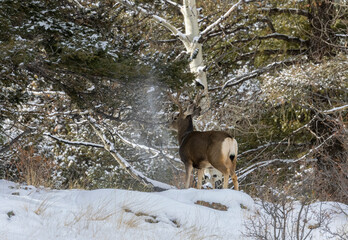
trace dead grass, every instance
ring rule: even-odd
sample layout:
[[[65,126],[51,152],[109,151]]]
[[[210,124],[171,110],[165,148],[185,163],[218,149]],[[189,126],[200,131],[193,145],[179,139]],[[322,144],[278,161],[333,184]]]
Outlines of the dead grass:
[[[139,218],[135,215],[128,215],[125,213],[132,213],[132,211],[127,208],[123,208],[122,211],[118,212],[117,216],[118,218],[117,223],[116,221],[116,226],[118,229],[127,228],[135,228],[140,225],[139,224],[141,220],[140,218]]]
[[[34,212],[37,215],[41,215],[46,211],[49,206],[49,203],[47,199],[46,199],[42,201],[41,202]]]
[[[191,227],[184,227],[176,236],[171,239],[175,240],[180,239],[200,240],[217,240],[222,238],[218,236],[213,234],[209,235],[209,233],[207,236],[206,230],[201,227],[193,226],[189,226]]]
[[[29,185],[38,186],[52,187],[52,174],[53,170],[57,167],[53,160],[43,157],[35,152],[35,150],[33,146],[26,147],[22,147],[18,145],[16,148],[17,156],[18,160],[14,164],[16,168],[18,173],[18,177],[20,181],[25,182]]]
[[[109,201],[104,203],[96,207],[89,205],[85,208],[80,210],[79,212],[74,214],[74,217],[72,221],[66,222],[66,226],[79,223],[80,222],[89,222],[102,221],[106,221],[110,219],[112,217],[116,215],[116,210],[111,210],[106,207],[109,205]]]

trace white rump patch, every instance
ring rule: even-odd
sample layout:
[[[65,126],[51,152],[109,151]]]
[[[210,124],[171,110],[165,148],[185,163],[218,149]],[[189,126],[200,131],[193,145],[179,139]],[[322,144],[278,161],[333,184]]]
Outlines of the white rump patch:
[[[232,155],[237,156],[238,152],[238,145],[236,140],[231,138],[226,138],[222,143],[222,155],[226,158]]]

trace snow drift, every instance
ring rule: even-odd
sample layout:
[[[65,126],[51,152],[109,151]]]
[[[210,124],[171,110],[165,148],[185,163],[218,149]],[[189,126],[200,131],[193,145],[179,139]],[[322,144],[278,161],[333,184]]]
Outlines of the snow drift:
[[[251,218],[255,218],[262,210],[250,196],[242,192],[230,190],[198,190],[194,189],[180,190],[170,190],[158,193],[151,193],[112,189],[102,189],[89,191],[85,190],[52,190],[22,185],[0,179],[0,239],[22,240],[33,239],[39,240],[56,239],[84,240],[89,239],[222,239],[246,239],[245,226]],[[341,212],[333,216],[331,223],[334,229],[347,228],[347,216]],[[316,239],[327,239],[317,228],[312,231]],[[208,207],[214,202],[225,208],[219,210]],[[339,205],[348,211],[348,205]],[[332,208],[332,205],[325,204],[325,208]],[[202,205],[196,203],[207,203]]]

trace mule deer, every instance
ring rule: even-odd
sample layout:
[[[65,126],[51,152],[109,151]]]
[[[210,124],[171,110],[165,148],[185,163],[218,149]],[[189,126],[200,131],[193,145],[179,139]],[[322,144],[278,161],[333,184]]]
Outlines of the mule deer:
[[[179,101],[180,93],[178,93],[176,99],[171,95],[169,95],[174,103],[179,107],[179,114],[172,120],[171,127],[178,131],[179,152],[181,160],[184,163],[186,172],[185,181],[185,188],[189,188],[193,168],[198,169],[198,180],[197,187],[199,190],[202,186],[202,181],[204,169],[212,166],[221,172],[224,176],[223,189],[228,187],[229,176],[232,176],[235,191],[239,189],[237,178],[235,171],[236,167],[238,148],[237,141],[227,133],[222,131],[207,131],[203,132],[194,130],[192,116],[200,114],[200,108],[196,106],[197,102],[191,105],[184,111]]]

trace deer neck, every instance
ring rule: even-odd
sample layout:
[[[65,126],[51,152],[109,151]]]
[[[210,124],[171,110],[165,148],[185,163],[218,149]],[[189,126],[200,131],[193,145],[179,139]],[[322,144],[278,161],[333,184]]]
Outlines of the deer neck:
[[[185,122],[179,130],[178,133],[178,138],[179,144],[180,146],[188,135],[190,133],[194,131],[192,118],[191,116],[187,116],[188,119],[184,119],[188,121],[185,121]]]

